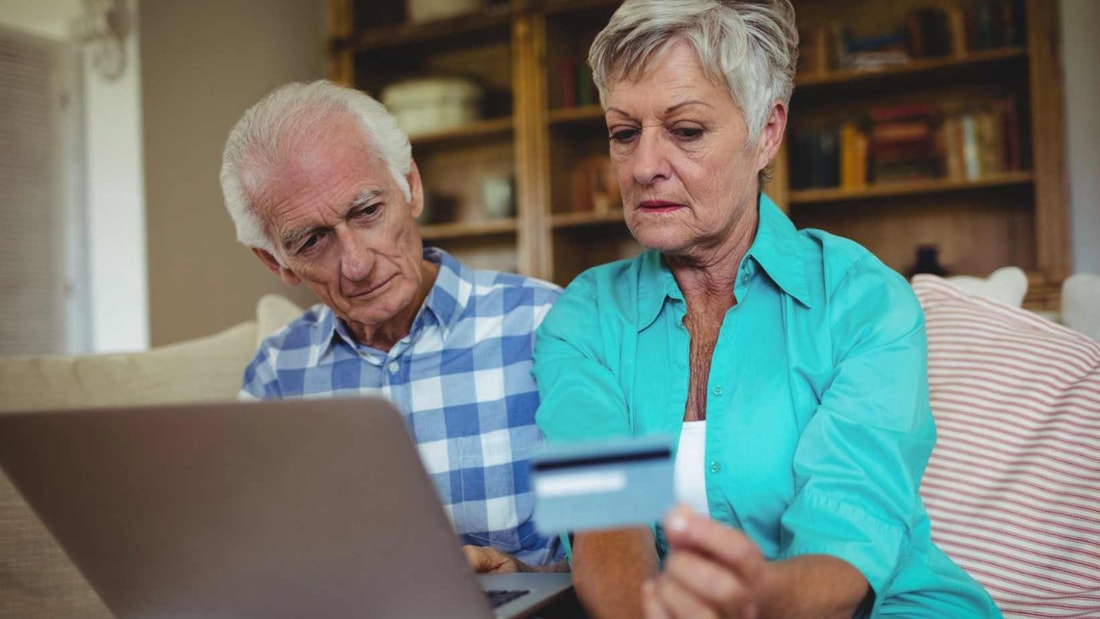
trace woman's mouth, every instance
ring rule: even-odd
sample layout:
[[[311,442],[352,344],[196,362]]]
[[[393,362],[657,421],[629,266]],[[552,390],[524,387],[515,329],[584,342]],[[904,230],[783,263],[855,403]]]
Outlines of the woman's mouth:
[[[660,213],[670,212],[684,207],[683,204],[659,200],[646,200],[637,205],[638,210],[647,212]]]

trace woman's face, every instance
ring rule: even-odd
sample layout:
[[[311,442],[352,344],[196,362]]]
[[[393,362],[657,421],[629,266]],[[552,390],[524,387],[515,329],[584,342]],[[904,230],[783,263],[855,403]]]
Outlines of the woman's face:
[[[782,130],[786,111],[779,106],[780,123],[771,119],[755,144],[749,144],[743,113],[725,89],[708,80],[692,47],[684,41],[673,42],[636,80],[624,79],[608,84],[605,118],[610,138],[610,154],[622,191],[625,219],[633,235],[643,246],[668,254],[702,258],[715,250],[736,245],[741,234],[754,234],[755,217],[744,218],[755,210],[759,173],[774,155]]]

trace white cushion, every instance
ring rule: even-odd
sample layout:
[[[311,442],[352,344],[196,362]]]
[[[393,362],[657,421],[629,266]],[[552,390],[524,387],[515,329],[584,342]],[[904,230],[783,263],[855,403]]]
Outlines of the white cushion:
[[[1096,340],[1100,340],[1100,275],[1090,274],[1075,274],[1064,281],[1062,291],[1062,323],[1071,328],[1081,332]]]
[[[958,288],[969,295],[987,298],[1015,307],[1021,307],[1028,288],[1028,280],[1025,272],[1018,267],[1011,266],[999,268],[986,278],[968,276],[954,276],[949,278]]]
[[[1084,616],[1100,607],[1100,343],[1020,309],[968,295],[945,279],[924,275],[912,281],[927,318],[931,402],[939,436],[920,489],[931,518],[933,537],[943,550],[986,587],[1007,616]]]

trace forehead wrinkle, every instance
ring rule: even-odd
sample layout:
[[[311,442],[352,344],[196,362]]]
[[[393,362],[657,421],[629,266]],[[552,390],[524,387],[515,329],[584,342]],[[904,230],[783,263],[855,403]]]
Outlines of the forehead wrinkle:
[[[368,189],[360,191],[355,198],[351,200],[343,214],[344,217],[353,209],[363,205],[378,198],[384,198],[387,194],[386,190],[378,188],[376,189]],[[286,233],[282,239],[283,245],[285,249],[290,249],[306,236],[315,231],[329,228],[332,226],[321,225],[319,226],[309,226],[292,230]]]

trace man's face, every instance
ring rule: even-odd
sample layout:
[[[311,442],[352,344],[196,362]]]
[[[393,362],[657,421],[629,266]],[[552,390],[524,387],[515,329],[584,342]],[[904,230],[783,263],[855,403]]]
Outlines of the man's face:
[[[339,316],[361,343],[387,348],[406,334],[417,311],[431,273],[422,259],[422,243],[414,219],[423,208],[423,191],[415,164],[409,174],[412,198],[407,201],[385,163],[372,151],[355,118],[337,116],[323,132],[299,140],[288,157],[276,169],[254,195],[254,206],[281,260],[281,265],[267,252],[254,248],[254,252],[289,285],[305,281],[316,296]]]

